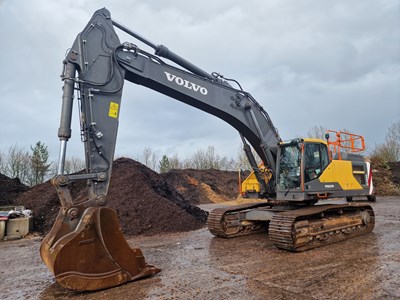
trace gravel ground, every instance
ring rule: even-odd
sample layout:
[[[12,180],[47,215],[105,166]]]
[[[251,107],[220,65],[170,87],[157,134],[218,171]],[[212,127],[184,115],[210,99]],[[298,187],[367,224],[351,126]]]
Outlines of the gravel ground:
[[[400,197],[378,197],[377,202],[372,204],[376,217],[376,227],[372,233],[347,241],[301,253],[290,253],[275,249],[272,243],[265,234],[261,234],[228,240],[214,237],[205,229],[182,233],[133,238],[127,239],[132,247],[140,247],[144,253],[147,262],[161,268],[162,272],[150,278],[130,283],[107,290],[90,293],[78,293],[65,290],[58,285],[39,257],[39,248],[42,237],[32,236],[19,240],[0,242],[0,287],[2,299],[191,299],[363,299],[400,298]]]

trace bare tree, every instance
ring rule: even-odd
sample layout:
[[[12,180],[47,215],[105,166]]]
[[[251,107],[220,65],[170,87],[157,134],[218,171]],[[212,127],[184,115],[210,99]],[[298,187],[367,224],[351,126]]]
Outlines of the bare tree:
[[[76,157],[71,157],[70,159],[66,159],[65,164],[65,172],[68,174],[70,174],[78,172],[83,170],[86,168],[86,164],[84,160],[80,158]]]
[[[5,173],[4,169],[5,159],[4,155],[1,151],[0,154],[0,173],[4,173],[3,174]]]
[[[235,169],[247,170],[252,171],[253,169],[249,162],[245,152],[244,153],[243,146],[240,146],[240,148],[238,151],[237,158],[235,164]],[[256,160],[257,165],[260,165],[262,162],[261,158],[258,155],[253,148],[251,150],[253,155]]]
[[[394,162],[400,160],[400,121],[397,121],[389,127],[387,132],[385,136],[385,143],[377,146],[373,152],[372,156],[380,157],[383,161],[388,162]]]
[[[377,146],[373,152],[372,156],[380,157],[383,161],[388,162],[395,162],[399,160],[400,154],[399,145],[395,143],[392,141],[382,144]]]
[[[42,142],[37,142],[35,147],[31,147],[32,153],[31,155],[22,147],[16,144],[10,147],[6,154],[0,152],[0,172],[11,178],[19,178],[21,182],[27,185],[32,185],[43,182],[47,174],[50,173],[50,163],[47,163],[48,157],[47,147]]]
[[[219,169],[222,170],[230,171],[237,170],[237,162],[232,158],[226,157],[228,156],[224,156],[220,158],[219,163]]]
[[[386,140],[389,140],[394,142],[400,145],[400,120],[399,120],[395,122],[388,128],[388,132],[386,135]]]
[[[307,136],[310,138],[314,138],[321,139],[325,140],[325,135],[327,131],[327,128],[322,126],[323,125],[316,125],[309,129]]]
[[[199,148],[196,152],[192,154],[192,155],[188,160],[187,158],[185,165],[187,166],[185,167],[203,170],[204,169],[208,169],[208,167],[206,159],[206,154],[204,150]]]
[[[157,156],[152,150],[150,147],[145,147],[143,151],[142,158],[141,162],[149,168],[150,168],[156,171],[157,169],[157,165],[158,161]]]
[[[237,165],[233,159],[225,156],[222,157],[215,152],[215,148],[212,146],[208,146],[206,150],[200,148],[188,158],[184,160],[183,167],[186,168],[191,168],[203,170],[206,169],[229,170],[234,170]]]
[[[182,164],[180,160],[179,159],[178,155],[175,152],[173,155],[168,157],[169,161],[170,169],[180,169],[182,168]]]
[[[150,158],[152,154],[152,152],[151,148],[147,147],[145,147],[142,154],[143,161],[142,161],[144,165],[146,165],[148,168],[150,164]]]
[[[215,148],[212,146],[208,146],[208,147],[204,154],[205,158],[206,167],[209,169],[220,169],[221,165],[220,167],[221,160],[218,154],[215,153]]]
[[[26,183],[24,184],[29,184],[29,179],[31,166],[30,161],[30,154],[17,144],[15,144],[9,148],[8,153],[3,156],[2,171],[5,175],[11,178],[19,178],[21,182]]]

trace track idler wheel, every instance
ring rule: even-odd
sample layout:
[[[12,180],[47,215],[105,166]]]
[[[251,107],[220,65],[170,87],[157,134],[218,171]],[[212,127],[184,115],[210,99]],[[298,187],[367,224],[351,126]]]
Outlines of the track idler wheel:
[[[68,215],[61,210],[52,229],[42,242],[40,250],[41,257],[47,266],[54,274],[58,283],[65,288],[81,291],[91,291],[109,288],[158,273],[160,269],[146,264],[141,250],[137,248],[133,249],[128,245],[120,228],[116,212],[110,208],[102,207],[90,207],[85,209],[80,218],[73,223]]]

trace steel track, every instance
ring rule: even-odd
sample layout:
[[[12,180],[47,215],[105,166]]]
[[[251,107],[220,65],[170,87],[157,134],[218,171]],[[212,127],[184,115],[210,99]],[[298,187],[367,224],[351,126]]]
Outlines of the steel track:
[[[272,208],[272,203],[253,203],[214,209],[209,215],[207,223],[208,228],[213,235],[225,238],[230,238],[262,232],[268,232],[270,238],[274,243],[277,248],[298,252],[334,243],[365,234],[373,230],[375,222],[373,209],[370,205],[357,203],[338,205],[318,205],[281,212],[277,211],[270,222],[261,222],[243,220],[242,214],[251,209],[258,208]]]

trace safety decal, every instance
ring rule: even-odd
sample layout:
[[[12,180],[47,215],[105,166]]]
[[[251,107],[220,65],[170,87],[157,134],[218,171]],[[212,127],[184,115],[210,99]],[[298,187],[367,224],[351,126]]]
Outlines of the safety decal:
[[[118,112],[119,104],[114,102],[110,102],[109,113],[109,117],[116,118],[118,117]]]

